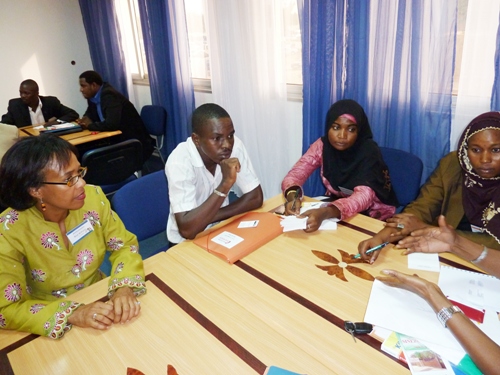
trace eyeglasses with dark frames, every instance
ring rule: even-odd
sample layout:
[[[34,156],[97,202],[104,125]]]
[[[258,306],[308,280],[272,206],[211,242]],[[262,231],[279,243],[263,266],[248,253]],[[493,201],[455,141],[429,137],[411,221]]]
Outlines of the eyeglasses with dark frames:
[[[62,185],[66,185],[69,187],[76,185],[80,178],[82,178],[86,175],[87,171],[87,167],[80,167],[77,175],[73,176],[72,176],[63,182],[43,182],[43,184]]]

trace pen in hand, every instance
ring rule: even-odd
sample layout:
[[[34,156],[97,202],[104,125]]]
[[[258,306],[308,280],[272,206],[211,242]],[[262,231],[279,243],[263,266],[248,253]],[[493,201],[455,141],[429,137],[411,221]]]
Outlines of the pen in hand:
[[[291,210],[294,211],[296,206],[296,202],[299,194],[299,190],[297,189],[296,191],[295,189],[295,193],[292,205]]]
[[[365,253],[367,255],[373,252],[381,249],[389,244],[391,242],[385,242],[381,244],[367,250]],[[353,259],[359,259],[361,256],[361,254],[357,254],[352,256]]]

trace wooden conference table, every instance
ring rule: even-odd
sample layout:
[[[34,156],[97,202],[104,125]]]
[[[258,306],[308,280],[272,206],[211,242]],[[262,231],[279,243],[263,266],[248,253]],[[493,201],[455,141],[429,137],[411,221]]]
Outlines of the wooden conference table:
[[[127,368],[134,368],[148,375],[166,374],[167,364],[172,365],[180,375],[196,374],[263,374],[267,366],[273,365],[302,374],[410,374],[407,366],[380,351],[380,341],[370,336],[358,336],[356,342],[343,328],[343,320],[362,321],[373,282],[358,277],[343,267],[346,282],[315,266],[334,265],[315,256],[310,250],[319,250],[341,260],[339,249],[355,254],[359,242],[382,228],[382,222],[362,215],[358,215],[344,222],[340,222],[337,230],[307,234],[302,231],[284,233],[232,266],[188,241],[144,261],[148,288],[147,294],[140,297],[142,309],[139,317],[128,324],[115,326],[105,332],[75,327],[59,341],[12,331],[0,331],[0,374],[127,374]],[[385,250],[374,265],[360,263],[351,265],[375,276],[384,268],[392,268],[407,272],[407,258],[395,250]],[[88,303],[106,297],[107,279],[70,296],[72,300]],[[281,204],[281,197],[275,197],[265,202],[262,211],[270,210]],[[438,273],[418,271],[419,275],[437,283]],[[441,259],[451,266],[459,258]]]
[[[123,133],[119,130],[113,131],[98,132],[86,130],[81,130],[83,131],[61,135],[59,136],[72,144],[76,146],[81,144],[104,139]],[[19,137],[30,136],[37,136],[41,133],[32,125],[20,128],[19,129]]]

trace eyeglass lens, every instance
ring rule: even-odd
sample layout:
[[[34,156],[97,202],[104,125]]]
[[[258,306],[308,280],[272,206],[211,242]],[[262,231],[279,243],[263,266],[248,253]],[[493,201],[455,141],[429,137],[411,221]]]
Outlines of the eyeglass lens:
[[[70,187],[74,186],[79,180],[79,179],[84,177],[86,175],[87,169],[88,168],[80,168],[80,169],[77,175],[73,176],[67,180],[67,185]]]

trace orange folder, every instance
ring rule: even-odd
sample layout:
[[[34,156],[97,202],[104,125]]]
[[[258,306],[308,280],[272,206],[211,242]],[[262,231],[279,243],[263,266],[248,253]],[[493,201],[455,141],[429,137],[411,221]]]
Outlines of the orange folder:
[[[194,240],[194,243],[231,264],[247,255],[273,239],[283,232],[283,228],[280,225],[280,217],[270,212],[250,212],[216,230]],[[243,221],[256,226],[246,227],[238,227]],[[233,246],[229,239],[241,241]]]

